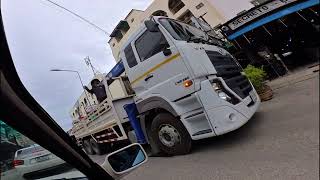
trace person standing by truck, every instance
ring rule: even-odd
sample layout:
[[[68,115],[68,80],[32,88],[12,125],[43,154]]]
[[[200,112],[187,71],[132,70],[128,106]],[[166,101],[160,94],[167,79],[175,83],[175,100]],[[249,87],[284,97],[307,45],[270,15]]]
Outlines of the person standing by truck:
[[[104,101],[107,97],[107,96],[104,84],[97,79],[93,79],[91,82],[92,89],[91,90],[86,86],[84,86],[84,89],[91,94],[94,94],[96,97],[99,103],[99,104]]]

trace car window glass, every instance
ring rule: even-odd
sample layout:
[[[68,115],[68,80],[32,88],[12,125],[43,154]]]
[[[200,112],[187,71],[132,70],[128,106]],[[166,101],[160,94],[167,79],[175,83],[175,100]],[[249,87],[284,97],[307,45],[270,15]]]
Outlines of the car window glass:
[[[136,40],[135,45],[140,58],[140,60],[141,62],[160,52],[165,48],[168,47],[168,43],[163,35],[160,30],[157,32],[152,32],[146,31]]]
[[[122,44],[109,41],[112,30],[111,22],[116,18],[109,15],[114,9],[104,1],[92,3],[83,0],[59,1],[28,1],[10,0],[1,0],[1,13],[8,44],[17,73],[21,81],[31,95],[52,118],[94,162],[100,165],[104,163],[107,154],[126,146],[126,143],[105,143],[123,140],[125,135],[118,126],[108,126],[97,134],[90,134],[86,138],[82,138],[78,135],[83,133],[87,128],[91,130],[100,122],[98,116],[112,113],[111,107],[107,102],[106,77],[111,70],[112,74],[125,75],[118,70],[123,68],[123,64],[112,70],[120,59],[116,59],[118,52],[112,52],[112,44],[115,43],[114,48],[121,48]],[[112,95],[118,98],[134,94],[131,87],[127,87],[127,78],[120,80],[110,80],[111,88],[117,89]],[[137,64],[132,48],[126,48],[126,54],[130,66]],[[17,158],[27,156],[38,149],[34,148],[17,152]],[[127,31],[131,30],[123,21],[121,25]],[[83,18],[79,17],[60,7],[64,7]],[[94,13],[88,13],[87,7],[94,9]],[[82,19],[87,20],[100,27],[100,29]],[[116,31],[116,35],[124,32]],[[108,120],[114,120],[111,115]],[[122,18],[119,13],[117,19]]]
[[[319,175],[318,167],[319,147],[319,87],[317,83],[319,78],[320,12],[319,0],[121,0],[0,0],[3,25],[15,69],[21,81],[9,83],[22,84],[43,109],[42,116],[49,115],[73,141],[73,146],[85,152],[81,156],[92,159],[96,164],[102,165],[109,154],[134,142],[142,143],[151,155],[176,157],[151,157],[148,165],[133,173],[132,179],[304,179],[316,179]],[[14,172],[13,164],[19,166],[27,162],[44,162],[51,158],[47,151],[37,146],[37,142],[26,145],[17,145],[19,137],[2,128],[0,153],[1,175]],[[211,33],[186,24],[200,27],[197,18],[207,24]],[[2,96],[0,91],[0,110],[2,115]],[[0,69],[5,55],[0,54]],[[153,31],[158,26],[158,32],[146,31],[147,27]],[[217,36],[221,43],[208,35]],[[5,42],[0,42],[0,48],[5,47]],[[27,125],[24,118],[18,120]],[[0,86],[4,77],[1,72]],[[30,156],[40,155],[24,161]],[[31,129],[36,133],[39,129]],[[20,98],[24,101],[30,98]],[[21,93],[23,88],[16,91]]]
[[[123,0],[0,0],[3,25],[15,69],[21,81],[9,83],[23,84],[30,94],[44,110],[41,117],[48,114],[73,142],[73,146],[83,151],[82,156],[102,165],[109,154],[134,142],[143,143],[151,156],[176,156],[172,157],[152,157],[146,166],[132,173],[127,179],[295,179],[316,179],[319,175],[318,167],[319,147],[319,87],[317,83],[319,78],[320,12],[319,0]],[[51,158],[47,151],[37,146],[37,142],[26,145],[19,145],[19,136],[1,128],[1,143],[0,152],[1,178],[18,170],[12,166],[20,166],[26,162],[34,163],[46,161]],[[187,24],[198,26],[197,18],[207,24],[211,32],[204,32]],[[209,33],[218,38],[222,43],[209,37]],[[2,115],[2,96],[0,91],[0,110]],[[5,55],[0,54],[0,69]],[[155,33],[144,29],[154,30],[158,26],[159,30]],[[5,47],[5,42],[0,42],[0,48]],[[0,85],[4,81],[1,72]],[[18,120],[27,125],[24,118]],[[26,160],[29,156],[40,155]],[[36,133],[39,129],[31,129]],[[20,98],[24,101],[30,98]]]

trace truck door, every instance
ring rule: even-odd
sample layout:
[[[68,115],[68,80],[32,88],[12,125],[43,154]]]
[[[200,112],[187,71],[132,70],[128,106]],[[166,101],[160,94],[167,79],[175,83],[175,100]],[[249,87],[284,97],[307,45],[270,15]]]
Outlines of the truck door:
[[[123,61],[127,74],[128,72],[128,77],[132,87],[136,95],[140,94],[146,90],[146,86],[144,81],[134,81],[140,76],[140,72],[144,71],[142,70],[143,67],[139,65],[139,63],[136,58],[136,53],[132,47],[133,42],[129,43],[124,49],[122,53],[123,53],[122,57],[124,61]]]
[[[167,99],[172,101],[189,94],[193,92],[194,90],[193,86],[185,87],[184,85],[184,81],[191,80],[188,69],[183,60],[181,55],[170,39],[166,37],[158,27],[159,31],[157,32],[151,32],[145,29],[136,39],[134,42],[134,46],[136,53],[137,57],[136,58],[139,62],[140,69],[139,76],[135,79],[131,81],[134,87],[136,83],[143,82],[145,90],[144,95],[159,94],[166,97]]]

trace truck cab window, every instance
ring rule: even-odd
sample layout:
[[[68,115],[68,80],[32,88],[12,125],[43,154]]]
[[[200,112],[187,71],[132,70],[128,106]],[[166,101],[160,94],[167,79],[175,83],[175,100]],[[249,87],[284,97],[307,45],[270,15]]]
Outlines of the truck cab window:
[[[127,62],[129,67],[131,68],[135,66],[136,64],[137,66],[137,63],[134,53],[132,49],[131,44],[129,44],[125,49],[124,51]]]
[[[136,40],[135,45],[140,58],[141,63],[142,62],[147,59],[156,54],[162,51],[166,48],[170,46],[161,32],[160,30],[157,32],[152,32],[146,31]]]

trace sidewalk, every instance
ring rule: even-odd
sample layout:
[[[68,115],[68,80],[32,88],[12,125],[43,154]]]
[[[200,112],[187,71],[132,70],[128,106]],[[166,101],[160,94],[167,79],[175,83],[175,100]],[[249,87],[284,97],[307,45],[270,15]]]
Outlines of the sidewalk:
[[[302,69],[298,71],[293,72],[284,76],[268,82],[266,83],[274,90],[279,89],[283,87],[289,86],[289,85],[293,84],[309,79],[319,76],[319,65],[318,65],[311,67]]]

